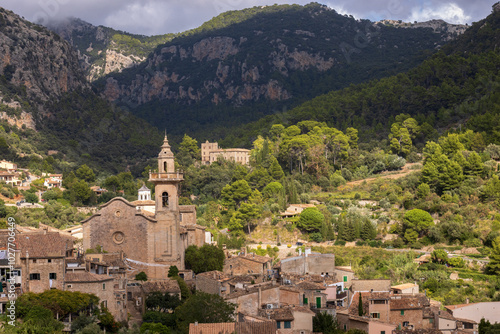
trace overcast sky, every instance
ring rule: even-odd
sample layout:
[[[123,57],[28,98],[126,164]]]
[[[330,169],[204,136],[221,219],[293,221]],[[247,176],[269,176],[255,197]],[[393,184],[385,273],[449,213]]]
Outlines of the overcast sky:
[[[102,25],[133,33],[148,35],[171,33],[179,32],[200,26],[204,22],[221,13],[230,10],[236,10],[255,6],[290,3],[306,4],[311,1],[251,0],[1,0],[0,6],[13,11],[31,21],[43,23],[55,19],[61,19],[65,17],[77,17],[96,25]],[[378,20],[386,18],[407,21],[424,21],[432,19],[442,19],[450,23],[469,23],[480,20],[488,15],[491,11],[491,6],[498,0],[457,0],[453,1],[443,0],[317,0],[340,13],[352,15],[357,18],[364,18],[374,20]]]

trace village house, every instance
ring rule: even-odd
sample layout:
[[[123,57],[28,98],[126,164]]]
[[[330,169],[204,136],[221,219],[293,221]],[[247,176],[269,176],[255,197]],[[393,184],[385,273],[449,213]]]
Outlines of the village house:
[[[17,169],[17,164],[11,162],[6,160],[0,160],[0,168],[9,171],[16,171]]]
[[[467,303],[466,304],[452,305],[445,306],[446,310],[455,317],[469,319],[479,323],[481,320],[483,318],[493,324],[496,323],[500,323],[500,301],[495,301],[493,302]]]
[[[233,161],[245,165],[249,165],[249,154],[250,150],[246,149],[236,148],[220,149],[217,142],[211,143],[207,141],[201,144],[201,162],[203,165],[207,165],[211,164],[217,161],[220,157],[228,161]]]
[[[404,283],[406,284],[394,285],[396,286],[391,286],[391,291],[395,294],[418,294],[419,292],[419,285],[414,283]]]
[[[117,280],[111,276],[100,274],[96,274],[85,271],[77,271],[75,272],[67,272],[64,281],[66,291],[78,291],[84,293],[91,293],[99,297],[100,301],[101,307],[106,307],[118,322],[127,320],[126,286],[126,280]]]
[[[100,187],[101,186],[93,186],[89,188],[94,192],[94,193],[97,197],[102,196],[102,194],[106,193],[107,191],[108,193],[108,190]]]
[[[411,331],[439,331],[445,334],[466,333],[466,332],[477,333],[477,322],[472,319],[458,318],[453,316],[447,312],[441,311],[438,307],[432,306],[426,296],[422,294],[395,294],[392,292],[355,292],[350,299],[350,307],[337,310],[337,317],[342,329],[347,330],[355,328],[363,330],[370,334],[379,334],[383,332],[387,333],[391,332],[396,333]],[[361,296],[363,314],[359,315],[359,298]]]
[[[280,268],[281,274],[287,274],[308,275],[306,274],[328,276],[333,277],[335,272],[335,254],[326,254],[312,253],[309,247],[307,248],[304,253],[294,257],[291,257],[281,260],[281,266]]]
[[[335,269],[335,273],[336,279],[341,281],[344,285],[343,287],[345,291],[346,290],[350,288],[353,280],[355,276],[353,271],[350,266],[336,266]]]
[[[20,178],[20,174],[15,172],[5,171],[0,171],[0,182],[4,182],[7,184],[14,186],[20,186],[22,182],[22,180]]]
[[[226,259],[225,258],[223,270],[226,275],[230,275],[234,276],[239,275],[259,275],[263,277],[267,277],[272,275],[272,258],[265,256],[260,256],[252,253],[230,257]]]
[[[286,210],[285,212],[281,212],[280,215],[283,217],[291,217],[295,216],[300,215],[301,212],[307,208],[311,208],[316,206],[313,204],[290,204]]]
[[[327,296],[325,292],[326,288],[323,284],[312,282],[306,281],[301,282],[294,286],[301,292],[302,301],[303,305],[313,309],[317,309],[326,308]]]
[[[301,306],[288,306],[276,309],[259,309],[259,315],[276,321],[277,329],[277,334],[311,334],[313,331],[313,317],[316,315],[309,308]]]
[[[129,325],[136,323],[139,324],[142,322],[142,316],[146,310],[146,304],[145,302],[149,294],[155,292],[159,292],[163,294],[168,294],[177,298],[181,299],[181,291],[178,282],[172,279],[165,279],[167,280],[142,282],[134,281],[129,281],[127,284],[127,308],[130,315]]]
[[[21,285],[24,292],[32,292],[39,293],[52,288],[63,289],[64,285],[66,262],[66,257],[74,257],[73,241],[72,238],[62,237],[59,233],[45,232],[40,233],[34,233],[18,234],[16,240],[17,245],[16,260],[20,262],[22,282]]]
[[[255,287],[248,287],[244,290],[240,290],[225,296],[226,301],[237,304],[237,312],[250,315],[258,316],[258,310],[265,308],[265,309],[278,308],[285,306],[301,306],[300,293],[298,289],[292,287],[280,286],[270,282],[264,285]]]

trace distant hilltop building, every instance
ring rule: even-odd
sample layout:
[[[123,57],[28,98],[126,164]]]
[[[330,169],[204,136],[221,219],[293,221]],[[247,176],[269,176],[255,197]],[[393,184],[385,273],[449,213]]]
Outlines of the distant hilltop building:
[[[223,158],[229,161],[234,161],[239,163],[243,165],[249,165],[249,154],[250,150],[246,149],[236,148],[220,149],[217,142],[211,143],[207,141],[201,144],[201,154],[202,164],[207,165],[211,164],[214,162],[216,162],[219,157]]]

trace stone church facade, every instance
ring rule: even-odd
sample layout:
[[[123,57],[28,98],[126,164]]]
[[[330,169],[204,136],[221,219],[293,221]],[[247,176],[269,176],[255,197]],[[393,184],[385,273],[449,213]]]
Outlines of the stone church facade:
[[[165,279],[170,266],[175,265],[181,270],[185,269],[184,262],[185,249],[190,245],[203,246],[205,239],[205,228],[196,224],[196,210],[194,205],[179,205],[178,200],[179,185],[183,180],[183,174],[175,170],[174,163],[174,157],[166,136],[158,157],[158,172],[150,174],[149,179],[155,186],[155,213],[146,212],[138,209],[135,205],[120,197],[115,198],[103,205],[97,213],[82,222],[83,228],[83,249],[95,249],[98,245],[108,252],[123,252],[133,275],[143,270],[151,279]]]

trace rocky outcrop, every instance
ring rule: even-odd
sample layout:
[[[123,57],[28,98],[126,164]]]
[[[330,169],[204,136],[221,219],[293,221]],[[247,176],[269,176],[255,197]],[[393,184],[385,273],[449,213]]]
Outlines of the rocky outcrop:
[[[51,98],[59,96],[68,91],[87,86],[81,69],[78,65],[78,59],[76,53],[67,42],[45,28],[28,22],[11,12],[0,8],[0,75],[4,75],[8,82],[16,86],[26,87],[26,93],[29,99],[47,101]]]
[[[385,25],[392,26],[399,28],[431,28],[434,32],[442,35],[443,40],[450,40],[455,38],[459,35],[463,34],[468,27],[466,25],[456,24],[450,24],[442,20],[433,20],[422,22],[415,22],[413,23],[386,19],[375,23],[381,23]]]

